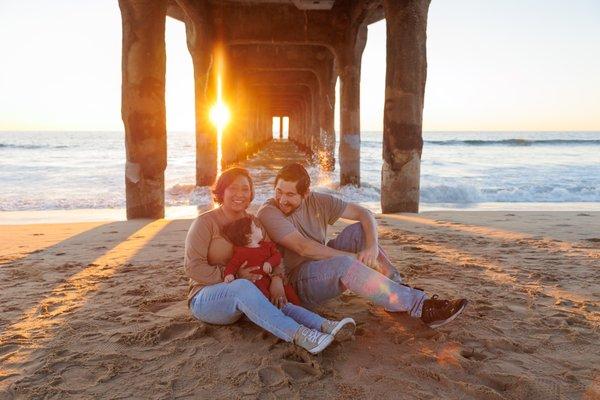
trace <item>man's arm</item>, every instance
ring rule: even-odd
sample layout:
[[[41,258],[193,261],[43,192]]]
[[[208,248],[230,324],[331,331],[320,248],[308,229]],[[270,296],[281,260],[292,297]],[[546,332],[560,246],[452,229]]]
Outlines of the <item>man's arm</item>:
[[[273,206],[265,206],[258,211],[258,216],[262,224],[266,229],[272,240],[286,248],[291,250],[304,257],[316,260],[326,259],[336,256],[344,255],[356,257],[355,254],[342,251],[331,248],[311,239],[307,238],[300,234],[294,225],[284,217],[281,211]],[[342,210],[340,208],[337,213],[338,217]],[[338,218],[331,217],[333,221]]]
[[[346,219],[360,222],[365,233],[365,248],[358,252],[357,259],[363,263],[371,267],[377,267],[377,259],[379,252],[377,229],[377,225],[375,219],[370,211],[359,205],[352,203],[348,203],[340,217]]]
[[[284,237],[278,242],[283,246],[299,254],[304,257],[316,260],[320,260],[342,255],[357,257],[354,253],[345,252],[331,248],[301,235],[297,230],[295,230]]]

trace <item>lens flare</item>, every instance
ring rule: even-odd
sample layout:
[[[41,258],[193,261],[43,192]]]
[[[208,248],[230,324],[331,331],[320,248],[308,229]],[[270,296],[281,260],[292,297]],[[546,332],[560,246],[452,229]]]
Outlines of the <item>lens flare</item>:
[[[222,145],[224,129],[230,119],[231,115],[226,105],[223,101],[221,73],[219,72],[217,76],[217,102],[211,109],[209,115],[210,120],[217,127],[217,175],[220,175],[222,160]]]
[[[222,88],[221,77],[220,74],[217,78],[217,103],[211,108],[209,116],[212,123],[217,127],[218,131],[222,132],[225,127],[230,119],[231,115],[229,110],[223,101],[222,96]]]

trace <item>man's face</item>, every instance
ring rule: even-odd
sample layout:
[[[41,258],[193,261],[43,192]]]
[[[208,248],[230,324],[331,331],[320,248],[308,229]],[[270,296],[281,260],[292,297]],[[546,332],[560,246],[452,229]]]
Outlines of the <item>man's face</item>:
[[[292,182],[279,179],[275,187],[275,197],[278,207],[284,214],[289,215],[296,209],[300,206],[303,198],[297,191],[296,186],[296,182]]]

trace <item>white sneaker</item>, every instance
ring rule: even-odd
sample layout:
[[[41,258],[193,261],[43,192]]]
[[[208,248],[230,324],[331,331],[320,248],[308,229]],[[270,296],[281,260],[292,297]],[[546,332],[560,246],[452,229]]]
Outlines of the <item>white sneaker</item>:
[[[333,342],[334,338],[332,335],[302,326],[298,330],[294,336],[294,344],[295,344],[305,349],[312,354],[316,354],[321,352]]]
[[[326,333],[334,336],[335,340],[339,342],[349,340],[354,334],[356,327],[355,321],[351,318],[347,317],[339,321],[334,321],[326,320],[323,324],[321,330]]]

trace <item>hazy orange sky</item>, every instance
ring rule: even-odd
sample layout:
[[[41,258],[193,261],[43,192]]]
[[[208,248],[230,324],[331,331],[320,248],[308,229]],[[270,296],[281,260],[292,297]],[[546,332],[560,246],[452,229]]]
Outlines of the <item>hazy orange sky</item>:
[[[600,1],[588,0],[557,1],[523,0],[433,0],[430,7],[428,30],[428,75],[424,116],[424,130],[600,130],[600,5]],[[47,0],[0,0],[0,48],[3,56],[0,65],[0,130],[123,130],[120,117],[121,73],[121,20],[117,1]],[[167,105],[169,130],[194,131],[192,61],[186,48],[184,27],[181,22],[167,19]],[[368,42],[363,57],[361,95],[362,130],[381,130],[385,77],[385,20],[370,26]]]

